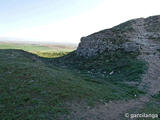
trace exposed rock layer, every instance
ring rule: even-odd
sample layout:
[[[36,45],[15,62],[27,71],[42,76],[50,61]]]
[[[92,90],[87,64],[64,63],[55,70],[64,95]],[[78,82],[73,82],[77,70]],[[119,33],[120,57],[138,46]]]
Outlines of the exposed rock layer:
[[[149,39],[160,40],[160,16],[153,16],[145,19],[144,18],[134,19],[121,24],[110,29],[107,29],[90,35],[85,37],[82,37],[78,47],[76,51],[76,54],[80,56],[87,57],[95,56],[106,51],[114,51],[118,49],[122,49],[126,51],[127,52],[133,52],[138,51],[141,47],[142,44],[145,44],[145,41],[143,41],[144,37],[145,39]],[[141,30],[140,28],[144,28],[147,30],[145,31]],[[142,23],[143,20],[143,25]],[[141,33],[144,32],[146,33]]]

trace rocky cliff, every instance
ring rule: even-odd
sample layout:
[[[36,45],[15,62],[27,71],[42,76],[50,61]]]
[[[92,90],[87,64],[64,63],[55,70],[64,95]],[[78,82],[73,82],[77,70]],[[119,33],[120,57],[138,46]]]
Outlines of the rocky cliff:
[[[106,29],[95,33],[85,37],[82,37],[78,47],[76,51],[76,54],[79,56],[88,57],[95,56],[104,52],[105,51],[115,51],[119,49],[122,49],[127,52],[131,52],[138,51],[141,47],[141,46],[145,44],[145,40],[148,39],[150,39],[160,41],[160,16],[151,16],[153,17],[144,18],[140,18],[131,20],[114,27],[110,29]]]

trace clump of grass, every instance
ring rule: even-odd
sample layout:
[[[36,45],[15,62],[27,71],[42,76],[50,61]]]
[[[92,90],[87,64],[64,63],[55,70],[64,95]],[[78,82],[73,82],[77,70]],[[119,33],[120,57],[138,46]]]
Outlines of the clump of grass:
[[[152,96],[152,97],[160,102],[160,91],[159,93]]]

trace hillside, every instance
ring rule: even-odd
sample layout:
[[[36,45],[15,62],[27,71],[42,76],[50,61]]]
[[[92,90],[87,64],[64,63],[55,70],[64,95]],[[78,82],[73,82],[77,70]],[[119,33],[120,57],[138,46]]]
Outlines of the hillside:
[[[91,106],[98,102],[107,102],[111,100],[122,99],[128,99],[135,98],[135,94],[138,96],[144,92],[139,90],[134,86],[130,86],[126,84],[119,81],[119,82],[104,81],[104,79],[95,76],[95,77],[90,76],[90,74],[83,73],[79,73],[73,70],[70,70],[59,67],[54,66],[48,63],[49,64],[42,63],[45,59],[37,56],[33,54],[20,50],[13,50],[0,50],[0,68],[1,66],[0,75],[1,80],[0,83],[0,89],[1,93],[0,102],[1,107],[0,108],[0,118],[5,120],[10,119],[21,119],[26,120],[31,119],[29,120],[40,119],[53,119],[57,117],[62,114],[67,114],[70,110],[65,103],[68,102],[70,103],[73,100],[78,101],[82,100],[86,102],[87,106]],[[141,63],[139,63],[139,71],[136,67],[135,70],[137,69],[137,74],[135,71],[135,75],[142,73],[141,72]],[[126,65],[126,69],[130,69],[127,67]],[[135,77],[131,75],[130,77]],[[117,76],[113,76],[113,78]]]
[[[159,73],[160,63],[160,51],[159,28],[154,26],[160,25],[160,16],[152,16],[154,17],[134,19],[121,24],[110,29],[103,30],[101,31],[82,38],[77,50],[69,53],[65,51],[55,52],[50,46],[43,49],[47,50],[45,54],[41,54],[42,46],[36,47],[37,51],[35,52],[27,50],[25,47],[19,48],[20,46],[12,47],[13,49],[7,49],[6,46],[1,45],[2,49],[0,49],[0,89],[0,119],[5,120],[83,120],[122,120],[127,118],[123,117],[125,113],[144,113],[142,112],[158,114],[160,106],[159,96],[160,86],[160,77]]]

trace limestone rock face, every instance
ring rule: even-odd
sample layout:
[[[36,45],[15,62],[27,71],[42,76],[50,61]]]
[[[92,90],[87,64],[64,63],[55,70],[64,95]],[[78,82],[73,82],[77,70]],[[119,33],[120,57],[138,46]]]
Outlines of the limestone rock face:
[[[144,44],[145,44],[145,39],[150,39],[159,40],[160,42],[160,16],[152,16],[154,17],[149,17],[145,19],[143,18],[134,19],[121,24],[110,29],[103,30],[85,37],[82,37],[78,47],[76,51],[76,53],[78,56],[89,57],[95,56],[104,52],[111,51],[115,51],[119,49],[122,49],[127,52],[134,52],[139,51],[141,45]]]
[[[81,56],[87,56],[85,57],[90,56],[94,56],[99,54],[106,50],[106,49],[111,50],[116,50],[118,46],[113,44],[111,43],[113,42],[109,42],[105,40],[102,40],[105,38],[93,37],[94,38],[90,37],[83,37],[82,36],[81,41],[77,49],[77,54]]]

